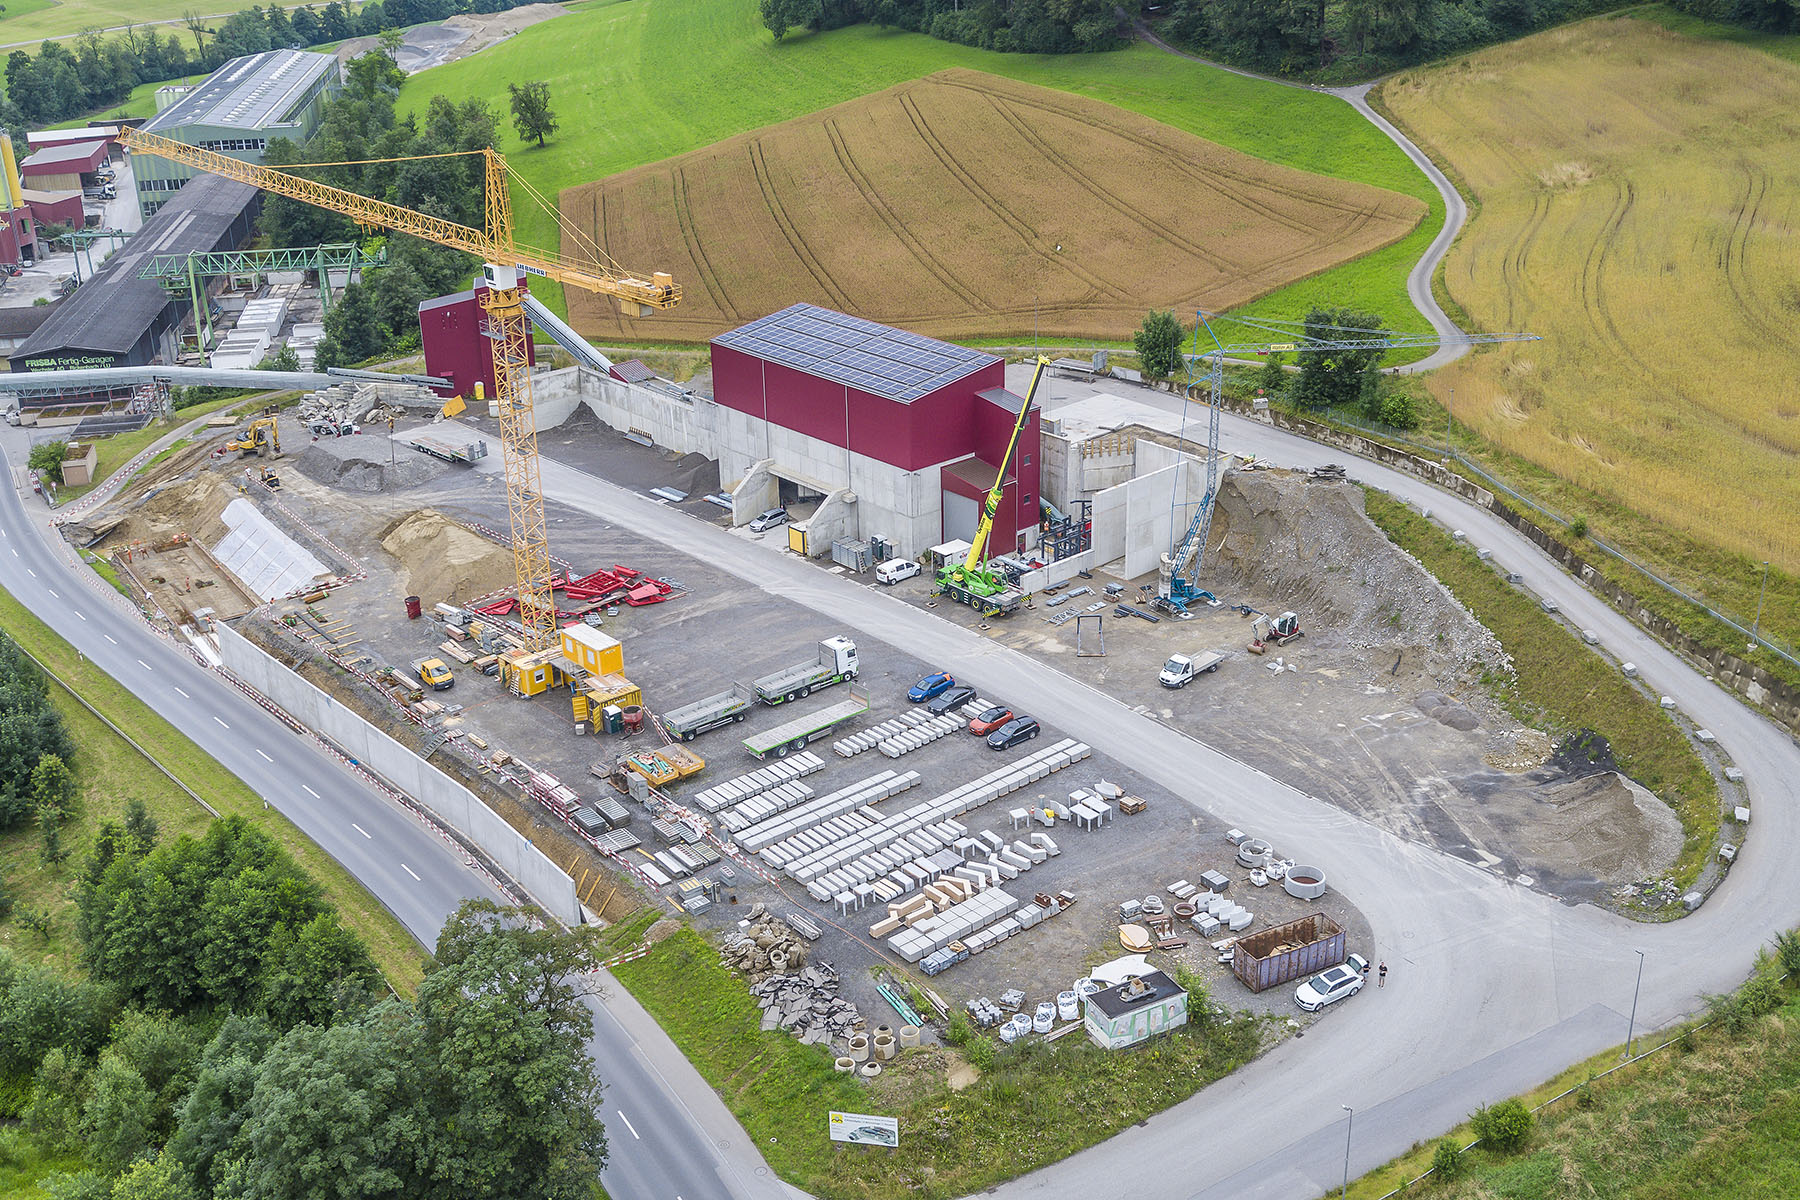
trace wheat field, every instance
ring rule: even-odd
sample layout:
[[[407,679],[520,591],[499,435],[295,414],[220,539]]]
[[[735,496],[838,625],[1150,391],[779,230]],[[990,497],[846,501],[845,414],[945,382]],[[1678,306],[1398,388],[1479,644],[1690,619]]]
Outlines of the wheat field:
[[[1800,146],[1800,66],[1744,46],[1683,36],[1648,21],[1622,17],[1591,20],[1402,76],[1385,85],[1382,97],[1436,159],[1453,167],[1480,208],[1445,263],[1448,292],[1484,330],[1531,330],[1544,341],[1468,358],[1434,376],[1433,391],[1464,421],[1499,446],[1697,539],[1793,570],[1800,564]]]
[[[1236,305],[1405,237],[1425,214],[1419,199],[1270,164],[1111,105],[978,72],[953,69],[562,193],[561,212],[621,262],[658,262],[685,285],[681,307],[643,320],[626,319],[601,298],[570,294],[571,322],[586,335],[612,340],[701,340],[799,300],[943,337],[1029,336],[1038,322],[1045,337],[1128,338],[1150,308],[1219,309]]]

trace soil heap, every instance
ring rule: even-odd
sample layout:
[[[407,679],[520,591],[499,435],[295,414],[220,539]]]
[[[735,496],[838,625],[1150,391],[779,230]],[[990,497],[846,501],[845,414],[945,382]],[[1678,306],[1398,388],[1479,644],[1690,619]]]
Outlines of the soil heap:
[[[1269,596],[1300,613],[1308,641],[1353,650],[1408,650],[1424,654],[1426,675],[1442,681],[1473,679],[1484,670],[1512,669],[1496,638],[1414,559],[1392,544],[1365,514],[1362,491],[1352,484],[1314,480],[1303,473],[1272,471],[1227,471],[1220,482],[1205,565],[1207,576],[1227,590],[1234,585]]]
[[[397,519],[380,531],[380,544],[399,561],[405,573],[407,593],[419,596],[426,607],[441,602],[460,603],[496,590],[513,582],[513,558],[506,550],[468,530],[434,509],[422,509]]]
[[[450,465],[407,448],[399,449],[387,437],[367,434],[319,438],[307,446],[294,461],[295,468],[314,481],[336,489],[372,494],[415,486],[429,481],[450,469]]]

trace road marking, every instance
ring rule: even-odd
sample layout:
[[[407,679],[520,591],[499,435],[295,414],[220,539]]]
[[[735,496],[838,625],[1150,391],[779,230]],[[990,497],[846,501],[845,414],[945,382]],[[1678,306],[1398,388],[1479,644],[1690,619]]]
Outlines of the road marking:
[[[352,821],[352,827],[363,836],[367,839],[372,837],[356,823]]]
[[[302,785],[304,790],[315,798],[321,798],[318,793],[306,785]]]
[[[102,634],[108,642],[116,646],[118,643],[110,635],[106,635]]]
[[[403,868],[415,881],[422,881],[421,877],[416,874],[407,864],[403,863],[401,864]]]
[[[19,557],[18,552],[15,548],[10,551],[15,558]]]
[[[34,578],[36,578],[35,570],[28,568],[28,573]]]
[[[191,699],[191,696],[182,689],[176,686],[175,690],[185,699]]]
[[[641,1140],[641,1136],[637,1132],[632,1124],[622,1110],[615,1110],[627,1128],[632,1134],[634,1139]]]
[[[52,597],[60,599],[60,596],[52,589],[47,588],[47,590]]]
[[[272,763],[274,760],[259,748],[256,748],[256,752],[268,762]]]
[[[135,660],[143,667],[147,670],[153,669],[146,663],[141,659]]]
[[[215,722],[219,724],[224,728],[229,729],[230,727],[227,723],[215,715],[212,718]]]
[[[76,615],[82,620],[86,621],[87,619],[83,613],[78,610],[74,610]]]

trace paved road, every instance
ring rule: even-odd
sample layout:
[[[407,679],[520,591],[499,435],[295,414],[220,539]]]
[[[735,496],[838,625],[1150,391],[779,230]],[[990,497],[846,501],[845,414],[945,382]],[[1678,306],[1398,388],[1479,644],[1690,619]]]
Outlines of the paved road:
[[[24,474],[16,470],[0,490],[0,584],[66,640],[241,779],[355,875],[423,945],[432,946],[444,920],[464,898],[478,896],[505,901],[451,846],[311,743],[299,737],[182,650],[153,633],[48,530],[50,513],[38,496],[21,497],[12,484]],[[719,1100],[630,997],[615,987],[610,1003],[593,1003],[597,1030],[589,1048],[607,1085],[605,1118],[614,1153],[602,1180],[616,1200],[758,1200],[790,1194],[773,1178]],[[23,455],[23,430],[6,430],[6,445]]]
[[[1786,867],[1779,850],[1800,834],[1784,780],[1800,778],[1800,755],[1791,741],[1636,633],[1543,559],[1509,550],[1529,582],[1639,661],[1647,678],[1712,727],[1753,778],[1758,831],[1728,883],[1698,915],[1671,926],[1644,927],[1591,908],[1573,908],[1426,847],[1405,843],[1132,711],[1110,697],[930,613],[709,525],[565,465],[543,462],[545,496],[705,558],[752,584],[834,617],[851,630],[953,668],[987,693],[1035,696],[1036,714],[1117,754],[1176,795],[1230,822],[1274,834],[1295,856],[1319,863],[1376,929],[1375,953],[1394,968],[1389,987],[1358,998],[1258,1064],[1100,1147],[998,1189],[1006,1196],[1065,1196],[1133,1180],[1133,1192],[1146,1197],[1312,1197],[1336,1183],[1342,1168],[1344,1103],[1358,1109],[1351,1166],[1366,1170],[1454,1123],[1479,1103],[1523,1091],[1572,1061],[1623,1041],[1638,947],[1649,950],[1638,1027],[1663,1025],[1691,1011],[1700,993],[1732,987],[1771,931],[1800,922],[1800,899],[1781,883]],[[1486,544],[1513,546],[1518,538],[1485,514],[1459,508],[1416,481],[1359,462],[1357,473],[1400,494],[1419,494]],[[1246,421],[1230,435],[1281,461],[1324,460],[1328,452]]]
[[[1399,147],[1436,188],[1445,207],[1445,222],[1407,278],[1409,299],[1440,337],[1453,337],[1462,332],[1437,303],[1432,291],[1433,275],[1467,219],[1467,205],[1444,173],[1398,129],[1369,105],[1366,97],[1377,81],[1335,88],[1304,84],[1239,68],[1182,51],[1157,36],[1141,18],[1134,23],[1139,38],[1167,53],[1234,74],[1281,86],[1323,93],[1345,101]],[[1425,359],[1400,369],[1402,373],[1418,373],[1446,365],[1469,353],[1468,345],[1441,346]]]

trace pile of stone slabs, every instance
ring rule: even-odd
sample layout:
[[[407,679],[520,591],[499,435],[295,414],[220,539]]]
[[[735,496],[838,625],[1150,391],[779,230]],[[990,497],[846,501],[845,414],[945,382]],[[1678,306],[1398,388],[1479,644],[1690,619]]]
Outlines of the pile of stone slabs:
[[[1091,747],[1071,739],[1066,739],[988,773],[933,800],[921,802],[802,857],[783,863],[769,863],[803,884],[809,884],[857,860],[889,848],[914,833],[962,815],[993,800],[1023,788],[1091,755]]]
[[[921,776],[916,772],[899,773],[888,769],[832,793],[733,832],[733,840],[747,853],[774,852],[764,856],[766,862],[779,868],[782,862],[798,857],[829,840],[821,835],[816,842],[795,842],[791,851],[781,848],[791,839],[796,839],[821,824],[889,798],[918,785]]]
[[[766,767],[734,778],[696,793],[691,802],[709,813],[740,803],[782,783],[801,778],[825,767],[824,761],[811,752],[803,751],[771,763]]]
[[[883,741],[920,727],[934,719],[923,708],[908,711],[833,743],[833,751],[841,757],[850,758],[874,748]]]
[[[1019,909],[1021,902],[997,887],[982,890],[968,900],[895,933],[888,941],[889,948],[910,963],[916,963],[929,954],[1007,917]]]
[[[618,854],[641,845],[640,839],[630,830],[621,828],[598,836],[592,839],[596,848],[605,853]]]

